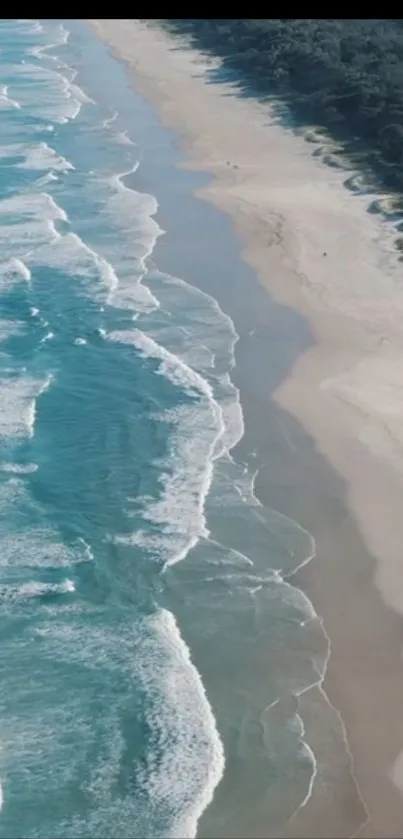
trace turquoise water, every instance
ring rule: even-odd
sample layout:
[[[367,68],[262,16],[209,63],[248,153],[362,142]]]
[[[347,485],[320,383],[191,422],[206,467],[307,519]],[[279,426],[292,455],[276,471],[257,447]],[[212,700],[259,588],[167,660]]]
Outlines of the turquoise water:
[[[281,578],[313,553],[312,538],[295,523],[261,506],[253,494],[254,475],[229,454],[244,432],[239,394],[231,379],[238,336],[233,323],[211,297],[153,263],[152,252],[160,234],[157,197],[128,187],[150,145],[153,128],[141,122],[142,102],[130,92],[131,125],[125,124],[129,93],[114,75],[118,66],[83,24],[56,21],[4,20],[0,22],[1,117],[0,174],[0,483],[1,505],[0,536],[0,776],[2,791],[0,837],[192,837],[218,783],[235,764],[242,783],[250,761],[260,767],[269,804],[272,774],[295,780],[292,809],[305,799],[316,766],[303,740],[303,727],[294,705],[277,720],[262,754],[251,719],[277,705],[280,696],[300,690],[319,678],[320,667],[309,651],[315,617],[308,601]],[[261,661],[269,662],[267,675],[261,680]]]

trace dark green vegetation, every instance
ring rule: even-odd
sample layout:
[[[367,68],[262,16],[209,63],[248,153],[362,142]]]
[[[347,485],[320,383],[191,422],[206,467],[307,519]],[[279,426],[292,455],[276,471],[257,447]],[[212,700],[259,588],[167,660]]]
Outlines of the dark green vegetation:
[[[379,176],[389,189],[403,194],[403,20],[369,19],[304,20],[300,19],[166,19],[159,22],[172,32],[190,36],[194,45],[221,57],[225,68],[234,72],[245,93],[279,97],[301,124],[315,122],[326,127],[333,137],[345,140],[345,146],[355,157],[359,151],[360,161]]]

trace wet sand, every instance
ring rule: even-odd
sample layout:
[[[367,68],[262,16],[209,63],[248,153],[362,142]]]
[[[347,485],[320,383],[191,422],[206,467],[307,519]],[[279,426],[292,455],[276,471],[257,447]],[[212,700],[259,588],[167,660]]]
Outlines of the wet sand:
[[[402,655],[403,573],[400,558],[403,530],[400,510],[403,498],[401,349],[403,296],[399,279],[402,271],[391,245],[396,232],[380,218],[367,212],[370,197],[349,192],[343,185],[347,173],[327,167],[319,157],[312,157],[312,146],[280,125],[267,107],[239,97],[230,85],[217,83],[215,71],[194,50],[178,49],[168,36],[137,21],[101,21],[100,33],[133,68],[137,88],[157,104],[162,121],[182,135],[191,167],[215,176],[199,193],[228,213],[244,244],[244,257],[256,271],[261,283],[279,302],[294,308],[308,320],[316,342],[297,359],[291,374],[276,388],[275,401],[286,411],[270,466],[262,466],[256,488],[261,498],[301,522],[315,537],[318,557],[292,578],[307,591],[323,621],[332,644],[324,688],[344,723],[349,745],[330,735],[333,727],[340,729],[340,718],[324,700],[317,687],[298,699],[309,741],[323,769],[315,783],[311,799],[286,828],[283,836],[403,836],[403,770],[398,759],[403,747],[403,686]],[[262,436],[262,416],[270,416],[270,401],[257,377],[241,390],[247,428]],[[257,813],[247,835],[273,835]],[[300,446],[301,433],[294,417],[301,423],[312,442]],[[324,455],[335,471],[324,467],[319,453]]]

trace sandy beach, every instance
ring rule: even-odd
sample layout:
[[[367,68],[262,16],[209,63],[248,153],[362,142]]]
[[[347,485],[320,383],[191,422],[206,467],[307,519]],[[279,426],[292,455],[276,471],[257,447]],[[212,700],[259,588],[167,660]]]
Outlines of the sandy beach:
[[[402,266],[393,247],[396,231],[391,220],[367,211],[375,196],[346,188],[345,181],[355,173],[327,166],[321,154],[313,155],[316,146],[279,122],[274,109],[239,95],[235,85],[217,82],[213,62],[155,27],[131,20],[92,21],[100,35],[130,67],[136,89],[156,105],[162,123],[179,133],[188,156],[187,166],[214,176],[198,194],[228,214],[242,241],[244,259],[255,270],[262,286],[279,302],[301,313],[308,321],[316,342],[298,359],[291,374],[276,391],[275,401],[301,424],[313,442],[313,449],[327,459],[341,480],[343,499],[326,498],[326,488],[316,485],[307,499],[298,498],[291,513],[315,536],[317,557],[292,578],[309,594],[330,638],[331,652],[323,688],[330,700],[329,713],[322,715],[321,685],[299,700],[309,742],[320,756],[323,730],[340,713],[345,734],[345,778],[339,777],[333,795],[318,782],[309,801],[283,834],[291,837],[322,836],[403,837],[403,565],[401,561],[403,484],[403,331]],[[268,826],[251,825],[249,836],[270,836]]]

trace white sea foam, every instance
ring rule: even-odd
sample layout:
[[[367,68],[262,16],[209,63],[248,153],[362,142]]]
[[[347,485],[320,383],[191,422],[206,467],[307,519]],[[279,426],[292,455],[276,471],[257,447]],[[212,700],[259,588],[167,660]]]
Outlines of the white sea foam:
[[[60,38],[60,43],[65,44],[67,44],[68,41],[70,36],[70,31],[61,23],[59,24]]]
[[[159,344],[150,336],[138,329],[134,329],[129,331],[122,331],[109,333],[110,340],[133,345],[145,357],[158,359],[161,363],[157,372],[169,378],[176,386],[185,388],[193,392],[197,391],[201,394],[212,400],[214,397],[212,389],[206,380],[179,358],[175,356],[167,349]]]
[[[194,409],[181,406],[160,416],[170,427],[170,451],[167,461],[160,464],[162,473],[160,481],[163,492],[158,500],[144,499],[142,506],[142,518],[159,527],[158,531],[151,535],[145,531],[137,530],[130,538],[132,544],[139,544],[156,553],[158,558],[163,560],[165,566],[173,565],[186,557],[190,549],[196,545],[200,538],[208,538],[209,534],[205,514],[205,501],[212,482],[214,449],[220,430],[216,417],[212,416],[210,407],[198,407]]]
[[[22,158],[23,159],[13,164],[18,168],[23,169],[30,169],[35,171],[50,170],[64,172],[74,169],[74,166],[62,156],[57,154],[46,142],[41,142],[36,144],[18,143],[0,146],[0,159]]]
[[[26,265],[20,260],[16,258],[12,258],[0,265],[0,289],[2,292],[19,282],[24,281],[30,283],[31,274]],[[0,242],[1,240],[1,231],[0,233]]]
[[[174,313],[175,319],[179,320],[183,330],[184,340],[179,346],[175,345],[171,348],[176,352],[179,348],[182,356],[193,349],[195,345],[200,348],[206,348],[212,355],[213,366],[217,366],[217,373],[226,372],[234,366],[235,360],[234,350],[239,337],[232,320],[220,307],[217,301],[205,292],[179,278],[154,269],[152,277],[152,285],[156,287],[161,306],[168,311]],[[177,342],[180,338],[176,331],[171,330],[171,334],[166,336],[167,340]]]
[[[8,222],[10,216],[15,216],[16,223],[13,224],[13,229],[17,229],[22,226],[26,219],[41,222],[41,216],[51,221],[60,220],[67,221],[68,219],[64,210],[58,206],[52,196],[45,192],[38,193],[34,192],[17,195],[1,200],[0,201],[0,216],[6,216]],[[14,259],[15,264],[21,266],[21,260]],[[25,265],[24,271],[28,270]]]
[[[38,243],[38,247],[30,253],[30,258],[34,264],[42,264],[47,265],[71,275],[82,276],[96,281],[95,293],[100,290],[99,278],[102,282],[101,289],[105,288],[109,291],[117,287],[118,279],[111,265],[94,251],[78,236],[74,232],[61,235],[53,228],[51,238],[48,234],[48,240],[42,243]]]
[[[46,334],[40,341],[41,344],[46,343],[54,338],[54,333],[51,331],[50,331],[46,333]]]
[[[105,128],[109,128],[116,120],[118,116],[118,112],[116,111],[109,117],[105,118],[105,119],[102,123],[102,127]]]
[[[239,390],[232,382],[229,373],[225,373],[219,379],[216,386],[215,396],[220,405],[223,416],[223,421],[225,428],[222,435],[221,442],[223,453],[228,452],[241,440],[244,434],[244,422]]]
[[[133,330],[129,332],[115,332],[108,335],[108,339],[134,346],[144,357],[156,359],[161,363],[155,373],[166,376],[175,386],[184,390],[193,401],[189,404],[183,404],[159,416],[160,421],[168,423],[170,430],[170,457],[161,465],[162,471],[161,484],[163,488],[161,498],[155,501],[144,499],[142,517],[158,526],[158,534],[149,534],[138,530],[128,539],[133,543],[147,545],[153,552],[159,544],[158,556],[167,566],[183,559],[200,538],[208,536],[204,507],[213,476],[213,463],[217,453],[218,442],[224,431],[221,408],[215,400],[211,386],[203,377],[140,330]]]
[[[120,144],[124,145],[128,145],[135,146],[135,144],[130,138],[127,130],[123,130],[123,131],[118,132],[115,136],[116,141]]]
[[[57,54],[53,55],[51,51],[67,44],[69,39],[70,33],[61,23],[56,26],[50,25],[48,20],[47,25],[46,34],[47,42],[39,46],[34,46],[28,50],[28,54],[41,61],[45,61],[53,62],[59,72],[63,68],[63,73],[58,73],[62,81],[63,91],[67,100],[72,104],[75,102],[75,110],[68,114],[68,119],[74,119],[79,114],[82,104],[89,103],[95,104],[93,100],[79,86],[74,83],[77,75],[77,70],[64,62]]]
[[[31,273],[28,267],[24,263],[23,261],[17,258],[13,258],[15,259],[11,259],[9,264],[11,269],[17,273],[19,273],[22,278],[28,283],[31,281]]]
[[[15,21],[19,24],[27,25],[28,31],[31,33],[39,33],[43,32],[43,27],[39,20],[33,19],[18,19]],[[4,21],[2,21],[2,25],[8,22],[13,24],[16,22],[11,19]]]
[[[168,836],[172,839],[193,838],[196,833],[198,818],[210,801],[224,770],[224,751],[201,679],[193,664],[189,650],[181,637],[174,615],[164,609],[153,614],[138,620],[128,628],[126,622],[115,626],[61,620],[60,613],[50,621],[42,621],[35,631],[48,658],[65,664],[68,673],[72,662],[85,670],[88,691],[96,685],[101,673],[104,705],[99,724],[94,727],[92,718],[85,730],[84,747],[81,751],[79,740],[75,745],[75,761],[88,765],[87,750],[92,735],[95,739],[87,789],[91,790],[91,810],[82,817],[77,813],[67,817],[59,831],[64,835],[97,835],[97,826],[110,835],[125,835],[130,823],[134,835]],[[133,702],[133,682],[142,697],[141,716],[148,730],[146,749],[143,760],[136,763],[136,796],[121,795],[115,778],[125,759],[126,746],[120,723],[121,711],[126,712]],[[59,700],[54,696],[46,715],[47,723],[52,720],[52,773],[59,762],[66,766],[65,750],[58,756],[56,750],[69,722],[66,712],[71,705],[69,683],[63,698],[64,725],[58,714]],[[17,743],[8,733],[21,730],[21,722],[8,720],[7,753],[20,755],[19,764],[25,765],[24,756],[32,727],[23,726],[23,735]],[[87,711],[85,705],[81,705],[81,715]],[[76,732],[77,720],[70,720]],[[42,742],[44,729],[40,726]]]
[[[56,539],[54,534],[45,528],[32,528],[21,534],[0,535],[0,567],[8,566],[12,567],[59,568],[82,562],[86,558],[81,556],[79,552],[74,553]]]
[[[0,85],[0,108],[9,108],[20,109],[20,104],[15,100],[9,96],[8,91],[8,85]]]
[[[153,275],[153,287],[156,283],[158,297],[162,308],[173,313],[175,327],[173,330],[170,319],[153,324],[151,331],[155,338],[182,361],[200,373],[209,383],[214,393],[214,397],[222,409],[225,428],[220,441],[223,453],[230,450],[237,444],[244,434],[244,423],[239,391],[231,380],[229,372],[235,363],[235,346],[238,340],[238,336],[231,318],[223,312],[214,298],[180,279],[154,270]]]
[[[31,277],[31,268],[40,262],[40,257],[48,252],[52,253],[52,243],[64,240],[56,229],[54,223],[59,220],[68,221],[65,211],[55,203],[54,199],[46,193],[33,193],[16,196],[0,201],[0,221],[3,216],[6,222],[0,225],[0,245],[4,262],[0,267],[0,287],[8,286],[24,280],[29,282]]]
[[[59,179],[53,170],[46,172],[46,174],[38,178],[36,182],[36,187],[40,190],[46,189],[49,183],[56,181]]]
[[[9,475],[4,475],[0,484],[0,503],[2,511],[2,523],[0,529],[0,556],[1,580],[4,580],[4,574],[15,573],[20,578],[27,568],[59,569],[94,561],[90,547],[82,538],[72,545],[67,545],[61,541],[59,534],[48,525],[43,510],[35,501],[26,485],[25,472],[11,468]]]
[[[49,25],[51,21],[47,21],[46,39],[46,43],[39,46],[35,46],[28,49],[28,54],[32,55],[39,59],[45,59],[58,62],[60,59],[56,56],[49,54],[49,51],[61,46],[67,45],[70,33],[61,23],[55,27]]]
[[[22,583],[21,585],[10,584],[0,585],[0,603],[3,608],[9,603],[12,604],[18,601],[25,601],[33,598],[60,595],[71,593],[75,591],[74,582],[70,579],[66,578],[60,583],[53,584],[35,581],[34,580]]]
[[[20,195],[0,201],[0,216],[6,220],[0,227],[0,244],[5,261],[0,268],[0,285],[11,284],[23,278],[29,281],[31,268],[36,265],[47,265],[68,274],[82,277],[92,281],[94,292],[105,290],[110,294],[118,285],[118,279],[111,264],[90,247],[75,233],[60,234],[55,227],[55,221],[69,222],[67,214],[47,192]]]
[[[51,380],[50,376],[41,381],[27,376],[21,376],[13,378],[0,377],[0,391],[1,395],[0,416],[0,444],[6,440],[23,438],[32,436],[34,430],[36,398],[49,386]]]
[[[139,160],[130,169],[109,179],[108,188],[103,204],[103,212],[124,237],[124,244],[114,256],[113,262],[117,265],[117,273],[119,277],[119,283],[110,295],[108,301],[111,305],[143,311],[151,311],[159,306],[159,301],[142,282],[146,272],[146,264],[158,238],[163,232],[153,217],[158,210],[158,203],[154,196],[127,188],[122,181],[124,177],[134,173],[138,167]]]
[[[161,800],[170,801],[174,817],[168,836],[177,839],[196,836],[198,818],[212,800],[214,790],[223,774],[225,763],[223,748],[201,678],[191,659],[190,652],[182,638],[173,615],[165,609],[159,611],[149,622],[158,643],[151,652],[152,668],[147,664],[143,653],[143,671],[138,675],[147,682],[152,681],[154,690],[161,694],[162,702],[157,705],[151,702],[146,710],[156,750],[148,752],[143,782],[155,803]]]
[[[20,260],[16,258],[12,258],[0,265],[0,293],[5,293],[21,283],[30,283],[31,275],[29,270],[25,264]],[[24,332],[26,328],[26,324],[22,321],[16,319],[12,320],[2,318],[0,321],[0,342],[7,340],[11,336],[20,334]]]
[[[44,170],[48,169],[61,172],[65,172],[74,169],[74,166],[62,156],[57,154],[47,143],[42,142],[37,145],[33,145],[29,147],[25,147],[23,152],[25,156],[25,160],[18,164],[19,168],[35,170]]]
[[[38,465],[34,463],[22,464],[12,463],[6,462],[0,463],[0,471],[7,473],[16,474],[30,474],[37,471]]]
[[[3,71],[15,79],[15,86],[18,91],[18,101],[27,113],[40,119],[62,124],[74,119],[79,115],[83,101],[87,100],[85,94],[62,73],[55,69],[55,63],[51,68],[42,61],[37,61],[38,51],[32,62],[24,61],[10,65],[3,65]]]

